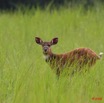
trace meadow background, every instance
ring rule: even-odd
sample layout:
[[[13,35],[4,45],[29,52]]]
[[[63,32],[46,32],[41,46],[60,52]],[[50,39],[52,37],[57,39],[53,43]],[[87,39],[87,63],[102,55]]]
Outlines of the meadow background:
[[[67,52],[73,49],[81,47],[87,47],[92,49],[98,54],[100,52],[104,52],[104,6],[96,6],[96,8],[86,11],[81,7],[67,8],[63,7],[58,10],[54,9],[51,11],[47,8],[44,10],[38,9],[40,8],[30,10],[26,10],[24,14],[21,10],[14,12],[1,11],[0,14],[0,103],[104,103],[104,57],[95,64],[89,72],[83,73],[77,73],[73,76],[71,80],[67,77],[63,77],[63,76],[58,79],[54,72],[51,69],[49,65],[45,62],[43,58],[41,46],[37,45],[35,42],[35,36],[39,36],[44,40],[50,41],[53,37],[58,37],[59,41],[57,45],[53,46],[52,49],[54,53],[62,53]],[[97,98],[102,98],[102,100],[95,100]],[[95,98],[94,101],[92,98]]]

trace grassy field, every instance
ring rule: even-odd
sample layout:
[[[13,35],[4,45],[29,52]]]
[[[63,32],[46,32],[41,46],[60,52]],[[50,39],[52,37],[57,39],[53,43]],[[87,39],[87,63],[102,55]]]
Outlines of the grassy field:
[[[19,11],[14,13],[4,12],[0,12],[0,103],[104,103],[104,58],[97,62],[95,66],[88,72],[84,73],[76,73],[71,80],[67,77],[61,77],[58,80],[55,74],[51,69],[49,65],[44,61],[41,47],[35,43],[35,36],[39,36],[44,40],[50,41],[53,37],[58,37],[59,41],[57,45],[52,47],[53,52],[58,53],[63,53],[79,47],[89,47],[97,53],[104,52],[104,8],[96,8],[96,10],[90,10],[85,12],[80,8],[67,9],[63,8],[58,11],[54,10],[50,12],[47,10],[39,10],[39,9],[26,12],[27,13],[23,14]],[[97,98],[102,98],[102,100],[94,100]]]

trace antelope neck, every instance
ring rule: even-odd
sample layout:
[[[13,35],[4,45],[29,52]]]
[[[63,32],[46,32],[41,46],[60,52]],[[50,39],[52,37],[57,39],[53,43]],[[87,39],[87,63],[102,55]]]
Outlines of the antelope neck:
[[[44,58],[46,62],[47,62],[53,59],[54,57],[55,59],[55,54],[51,53],[52,54],[44,54]]]

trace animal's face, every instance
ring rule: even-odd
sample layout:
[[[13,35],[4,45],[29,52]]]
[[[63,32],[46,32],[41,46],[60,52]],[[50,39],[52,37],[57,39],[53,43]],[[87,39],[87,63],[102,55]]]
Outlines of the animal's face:
[[[46,42],[42,41],[39,37],[35,37],[35,40],[37,44],[41,45],[43,50],[43,54],[47,55],[48,54],[51,52],[51,46],[57,44],[58,40],[58,38],[53,38],[50,42]]]
[[[51,43],[49,42],[43,42],[42,44],[43,54],[48,54],[50,51],[51,47]]]

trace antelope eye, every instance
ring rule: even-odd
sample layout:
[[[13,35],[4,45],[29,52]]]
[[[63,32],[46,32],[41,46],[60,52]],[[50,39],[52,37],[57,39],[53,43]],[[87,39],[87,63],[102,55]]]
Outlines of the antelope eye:
[[[47,45],[50,47],[50,44]]]

